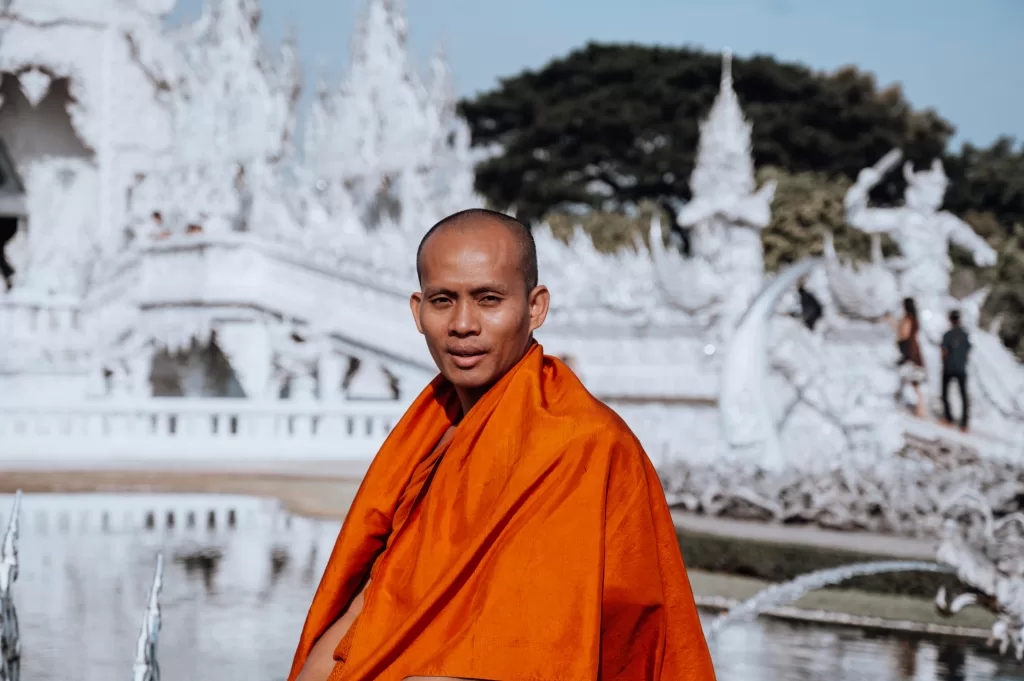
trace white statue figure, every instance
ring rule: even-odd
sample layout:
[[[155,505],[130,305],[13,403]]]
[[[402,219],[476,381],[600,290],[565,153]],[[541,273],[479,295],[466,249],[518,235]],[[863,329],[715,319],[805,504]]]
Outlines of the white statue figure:
[[[730,52],[724,52],[720,91],[707,118],[701,125],[696,166],[690,180],[693,198],[678,214],[678,225],[689,230],[693,257],[706,260],[725,286],[718,307],[718,334],[723,342],[729,336],[742,315],[761,289],[764,276],[763,252],[760,231],[770,223],[772,202],[776,185],[770,181],[757,190],[751,151],[751,125],[744,117],[733,87]]]
[[[928,170],[915,172],[909,162],[904,164],[903,172],[907,182],[904,207],[874,208],[868,206],[868,193],[903,156],[897,148],[880,160],[875,166],[863,169],[845,197],[846,218],[849,223],[861,231],[873,234],[885,233],[890,235],[900,247],[903,257],[900,267],[900,288],[903,296],[914,298],[921,313],[921,325],[929,340],[937,344],[945,328],[951,265],[947,250],[951,242],[971,251],[977,265],[987,267],[996,263],[996,253],[967,223],[948,212],[940,210],[948,183],[941,161],[936,159]]]

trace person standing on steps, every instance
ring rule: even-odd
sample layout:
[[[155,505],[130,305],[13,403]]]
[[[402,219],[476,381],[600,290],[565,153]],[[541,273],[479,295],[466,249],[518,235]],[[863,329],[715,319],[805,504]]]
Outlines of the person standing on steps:
[[[967,332],[962,328],[959,310],[952,310],[949,315],[951,327],[943,336],[941,344],[943,368],[942,387],[942,399],[944,411],[944,419],[947,424],[953,425],[953,418],[949,400],[949,392],[950,384],[955,381],[959,388],[961,404],[960,429],[964,432],[968,431],[969,404],[967,385],[967,369],[968,357],[971,344]]]
[[[921,385],[926,379],[923,357],[918,338],[920,326],[916,304],[913,298],[908,297],[903,300],[904,316],[894,324],[897,334],[897,344],[900,354],[899,364],[901,379],[913,387],[916,399],[915,414],[918,418],[923,418],[926,414]]]

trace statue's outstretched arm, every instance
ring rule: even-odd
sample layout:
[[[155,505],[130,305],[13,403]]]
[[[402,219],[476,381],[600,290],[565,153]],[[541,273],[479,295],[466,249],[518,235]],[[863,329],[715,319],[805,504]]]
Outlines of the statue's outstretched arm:
[[[862,202],[855,202],[848,199],[846,203],[846,219],[849,224],[860,231],[871,234],[897,232],[904,220],[902,208],[875,208],[867,206],[866,194]]]
[[[950,242],[968,250],[973,254],[975,263],[979,266],[986,267],[994,265],[997,260],[997,253],[982,237],[978,235],[968,223],[949,213],[945,213],[942,215]]]
[[[873,166],[861,170],[855,183],[848,191],[844,199],[844,204],[847,222],[858,230],[868,233],[888,233],[898,230],[902,221],[902,208],[872,208],[868,206],[869,193],[903,156],[898,149],[893,149]]]

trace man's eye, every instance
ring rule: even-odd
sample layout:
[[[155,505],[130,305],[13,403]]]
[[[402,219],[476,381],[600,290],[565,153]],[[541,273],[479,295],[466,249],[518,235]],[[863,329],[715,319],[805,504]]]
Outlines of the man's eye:
[[[488,304],[495,304],[499,303],[501,299],[496,296],[491,295],[481,298],[481,302]]]
[[[451,299],[444,297],[439,297],[431,299],[431,303],[436,306],[444,306],[451,303]]]

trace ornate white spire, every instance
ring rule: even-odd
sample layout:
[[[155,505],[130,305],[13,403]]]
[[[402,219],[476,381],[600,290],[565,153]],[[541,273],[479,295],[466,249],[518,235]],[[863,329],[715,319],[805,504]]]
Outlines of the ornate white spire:
[[[191,69],[187,92],[179,107],[179,147],[183,141],[200,158],[218,157],[230,163],[243,163],[280,158],[285,155],[291,140],[301,78],[296,47],[291,36],[287,36],[276,59],[263,50],[258,30],[261,13],[258,0],[208,0],[199,20],[181,32],[180,46]]]
[[[431,60],[431,77],[429,93],[429,101],[440,116],[442,121],[456,115],[456,98],[452,76],[446,49],[442,46]]]
[[[396,174],[405,168],[425,161],[429,151],[429,140],[425,134],[425,90],[410,65],[406,42],[407,25],[403,6],[391,0],[371,0],[353,38],[351,60],[340,90],[330,98],[334,101],[315,104],[321,109],[307,133],[308,162],[315,175],[324,179],[331,177],[362,178],[374,185],[378,182],[366,176]],[[325,120],[328,110],[332,114],[329,126]]]
[[[725,195],[736,196],[747,196],[755,191],[754,167],[751,152],[751,124],[747,122],[740,107],[733,85],[731,51],[723,51],[720,91],[705,121],[701,123],[697,160],[690,184],[694,198],[701,198]]]

